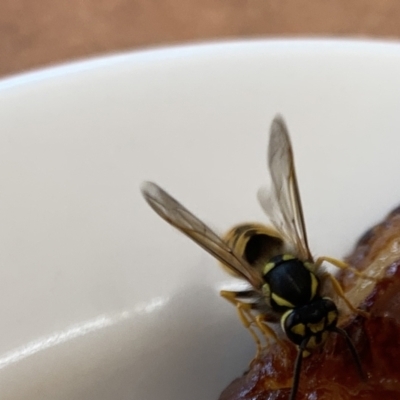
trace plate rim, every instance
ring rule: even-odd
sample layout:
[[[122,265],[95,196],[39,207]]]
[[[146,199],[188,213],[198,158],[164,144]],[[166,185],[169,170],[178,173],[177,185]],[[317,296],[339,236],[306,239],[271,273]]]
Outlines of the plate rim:
[[[136,49],[131,49],[94,55],[48,65],[0,77],[0,94],[9,89],[88,71],[122,65],[125,61],[136,62],[144,62],[159,61],[167,59],[179,59],[186,57],[204,55],[213,52],[218,55],[222,50],[245,50],[269,47],[271,50],[298,51],[309,51],[314,52],[330,50],[343,51],[365,51],[391,53],[395,50],[400,51],[400,42],[394,39],[354,38],[347,37],[341,38],[315,37],[292,37],[282,38],[276,37],[266,38],[258,37],[250,39],[233,39],[191,42],[185,43],[150,46]]]

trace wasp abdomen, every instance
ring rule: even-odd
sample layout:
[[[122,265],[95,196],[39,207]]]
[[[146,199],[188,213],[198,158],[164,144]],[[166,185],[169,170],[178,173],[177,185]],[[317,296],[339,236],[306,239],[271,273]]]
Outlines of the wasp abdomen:
[[[263,277],[268,288],[272,308],[277,312],[281,312],[294,307],[302,306],[312,301],[317,294],[319,282],[314,273],[310,271],[302,261],[290,255],[281,255],[271,259],[269,263],[265,266]]]

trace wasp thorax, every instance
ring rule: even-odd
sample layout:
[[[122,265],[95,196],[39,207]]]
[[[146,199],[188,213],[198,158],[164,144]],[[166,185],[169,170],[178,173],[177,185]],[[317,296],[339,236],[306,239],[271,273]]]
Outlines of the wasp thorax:
[[[281,321],[282,327],[289,339],[298,346],[306,339],[308,339],[305,349],[312,350],[325,342],[328,335],[336,326],[338,318],[338,311],[334,302],[328,298],[318,298],[308,304],[288,311],[282,316]]]
[[[293,256],[288,254],[273,257],[265,266],[263,272],[263,277],[265,282],[264,293],[269,293],[271,306],[276,312],[283,312],[291,308],[305,305],[314,299],[318,293],[319,282],[317,277],[310,269],[309,264],[304,262]]]

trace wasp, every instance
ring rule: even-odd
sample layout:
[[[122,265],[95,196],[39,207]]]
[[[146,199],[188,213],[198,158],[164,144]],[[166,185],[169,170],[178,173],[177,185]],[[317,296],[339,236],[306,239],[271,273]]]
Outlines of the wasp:
[[[292,146],[286,125],[281,117],[277,115],[271,124],[267,157],[267,161],[272,183],[269,193],[264,190],[259,192],[260,203],[273,224],[274,229],[257,224],[247,224],[236,226],[223,239],[219,236],[170,195],[154,183],[146,182],[142,185],[142,192],[145,199],[154,211],[170,224],[182,232],[217,259],[230,272],[251,284],[249,289],[238,291],[221,291],[221,295],[236,306],[241,320],[251,333],[257,345],[258,355],[262,346],[253,328],[254,324],[268,338],[280,341],[275,331],[268,323],[279,323],[288,339],[298,347],[294,368],[290,400],[295,399],[299,383],[302,360],[325,342],[329,334],[333,332],[345,338],[361,378],[365,381],[365,377],[358,354],[348,334],[337,326],[339,314],[338,307],[332,299],[321,294],[321,279],[329,279],[338,296],[343,299],[352,311],[365,316],[364,312],[354,307],[346,297],[340,285],[333,275],[327,273],[320,268],[324,260],[340,268],[352,268],[343,262],[329,257],[321,257],[315,260],[309,249],[303,213],[296,174]],[[363,275],[355,270],[356,275]]]

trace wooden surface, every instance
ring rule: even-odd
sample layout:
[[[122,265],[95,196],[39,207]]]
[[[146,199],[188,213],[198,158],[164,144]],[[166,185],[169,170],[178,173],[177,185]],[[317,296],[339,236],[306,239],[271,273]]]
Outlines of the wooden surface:
[[[207,0],[36,0],[0,0],[0,72],[1,76],[93,55],[157,45],[223,38],[230,38],[286,36],[341,36],[387,38],[400,38],[400,0]]]

